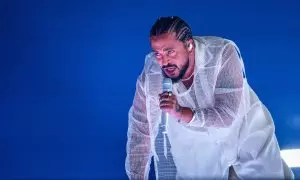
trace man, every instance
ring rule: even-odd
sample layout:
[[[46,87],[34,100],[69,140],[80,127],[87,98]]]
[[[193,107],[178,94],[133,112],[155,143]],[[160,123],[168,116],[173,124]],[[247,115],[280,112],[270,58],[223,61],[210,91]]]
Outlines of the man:
[[[146,56],[144,68],[137,81],[135,97],[129,112],[129,120],[126,165],[126,171],[129,179],[148,179],[149,169],[152,155],[154,159],[156,179],[219,179],[238,178],[243,179],[252,178],[256,179],[263,178],[280,179],[284,178],[284,169],[280,154],[280,150],[274,132],[274,126],[272,118],[268,111],[247,83],[244,71],[243,62],[237,47],[231,40],[215,37],[193,37],[190,28],[180,17],[162,17],[157,20],[150,31],[150,40],[153,51]],[[169,78],[173,81],[172,92],[162,92],[162,83],[165,78]],[[163,112],[168,113],[169,117],[166,122],[162,117]]]

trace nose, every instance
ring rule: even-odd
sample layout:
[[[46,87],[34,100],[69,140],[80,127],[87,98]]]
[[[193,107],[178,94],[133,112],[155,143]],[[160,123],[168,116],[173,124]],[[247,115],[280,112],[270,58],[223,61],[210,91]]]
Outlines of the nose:
[[[163,56],[162,59],[162,66],[167,66],[165,65],[169,64],[169,58],[165,56]]]

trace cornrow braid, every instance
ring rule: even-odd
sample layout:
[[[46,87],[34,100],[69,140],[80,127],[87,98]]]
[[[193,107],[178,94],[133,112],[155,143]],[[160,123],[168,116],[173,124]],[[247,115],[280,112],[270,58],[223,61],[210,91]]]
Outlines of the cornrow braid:
[[[170,33],[175,32],[176,34],[176,38],[181,41],[184,42],[192,38],[192,33],[191,29],[187,23],[179,17],[177,16],[169,16],[167,17],[162,17],[158,18],[152,27],[150,31],[150,37],[153,36],[158,36],[165,33]]]

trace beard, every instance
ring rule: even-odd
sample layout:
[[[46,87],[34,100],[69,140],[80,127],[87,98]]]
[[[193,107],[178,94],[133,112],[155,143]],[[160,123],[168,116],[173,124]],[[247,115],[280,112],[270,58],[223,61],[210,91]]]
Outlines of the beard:
[[[165,78],[169,78],[171,79],[173,83],[177,83],[178,81],[182,79],[186,72],[189,66],[189,58],[187,61],[181,69],[180,70],[179,67],[177,65],[173,64],[169,64],[165,66],[161,67],[163,68],[170,67],[177,67],[175,68],[179,69],[179,74],[177,77],[169,77],[164,71],[163,69],[162,71],[163,75]]]

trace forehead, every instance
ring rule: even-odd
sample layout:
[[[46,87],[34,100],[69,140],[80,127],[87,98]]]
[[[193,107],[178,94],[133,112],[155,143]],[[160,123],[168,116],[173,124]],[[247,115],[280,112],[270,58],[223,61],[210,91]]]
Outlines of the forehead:
[[[151,47],[158,50],[160,49],[173,47],[174,48],[180,46],[184,45],[183,44],[180,40],[176,39],[176,34],[174,33],[165,33],[158,36],[151,36],[150,39]]]

